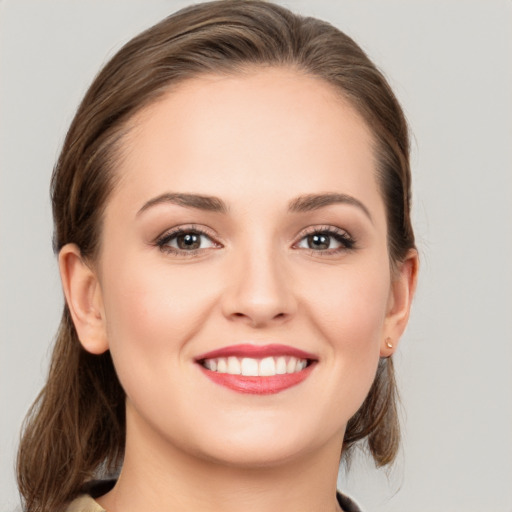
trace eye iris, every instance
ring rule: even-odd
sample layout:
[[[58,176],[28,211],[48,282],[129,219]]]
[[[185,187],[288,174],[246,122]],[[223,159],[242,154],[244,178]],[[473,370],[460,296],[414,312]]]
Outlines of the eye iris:
[[[189,250],[194,249],[198,249],[200,246],[200,235],[193,233],[188,233],[186,234],[182,234],[177,237],[177,244],[180,249]]]
[[[323,234],[319,234],[315,234],[309,235],[307,239],[308,243],[308,247],[311,249],[328,249],[330,244],[330,236]]]

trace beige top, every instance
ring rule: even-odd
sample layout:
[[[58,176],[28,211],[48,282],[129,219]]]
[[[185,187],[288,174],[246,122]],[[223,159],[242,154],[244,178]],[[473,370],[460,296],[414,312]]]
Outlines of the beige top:
[[[89,495],[85,494],[78,497],[70,503],[66,509],[66,512],[107,512]]]
[[[100,506],[89,494],[83,494],[71,502],[68,506],[65,512],[108,512]],[[351,499],[340,493],[338,493],[338,500],[340,504],[346,512],[361,512],[359,508]]]

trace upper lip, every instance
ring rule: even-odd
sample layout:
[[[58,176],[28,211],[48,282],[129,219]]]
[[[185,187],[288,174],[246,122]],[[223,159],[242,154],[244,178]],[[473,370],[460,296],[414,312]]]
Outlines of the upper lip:
[[[195,358],[196,361],[232,356],[237,357],[247,357],[256,359],[274,356],[291,356],[299,359],[318,360],[315,355],[288,345],[277,344],[257,345],[245,343],[223,347],[219,349],[216,349],[200,355]]]

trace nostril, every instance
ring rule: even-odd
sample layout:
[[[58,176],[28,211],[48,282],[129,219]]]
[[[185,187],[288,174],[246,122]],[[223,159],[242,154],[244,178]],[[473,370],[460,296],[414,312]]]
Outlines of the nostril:
[[[264,313],[260,311],[249,314],[238,311],[239,312],[233,312],[230,316],[232,320],[244,321],[250,323],[253,327],[257,327],[265,325],[269,322],[282,322],[286,320],[289,316],[286,312],[281,312],[276,314],[272,314],[271,312]]]

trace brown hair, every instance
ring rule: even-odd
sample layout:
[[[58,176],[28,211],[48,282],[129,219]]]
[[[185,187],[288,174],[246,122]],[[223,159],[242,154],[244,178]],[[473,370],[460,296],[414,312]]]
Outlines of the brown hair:
[[[53,249],[57,252],[67,243],[77,243],[84,258],[94,261],[99,245],[103,211],[116,180],[115,169],[118,150],[129,127],[129,120],[144,107],[156,101],[172,85],[205,73],[237,73],[250,66],[288,66],[325,80],[343,94],[366,120],[375,137],[378,176],[387,210],[389,254],[392,266],[403,260],[415,242],[410,220],[410,182],[408,129],[403,113],[386,80],[353,40],[326,22],[293,14],[285,8],[259,0],[224,0],[189,7],[165,19],[128,42],[106,65],[93,82],[80,105],[69,130],[53,174],[51,187],[55,228]],[[116,469],[122,461],[125,437],[124,392],[116,375],[109,352],[98,356],[87,353],[80,344],[68,310],[65,304],[47,382],[28,415],[18,455],[18,482],[28,512],[57,512],[80,491],[86,481]],[[377,465],[384,465],[394,461],[399,443],[399,428],[396,405],[397,396],[392,359],[381,359],[370,393],[347,427],[343,450],[345,456],[357,441],[365,439]]]

